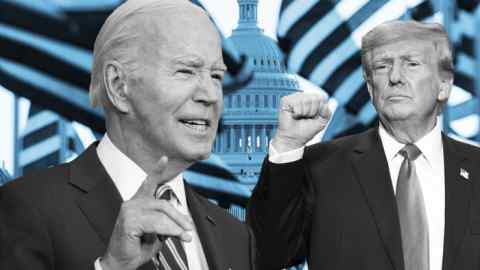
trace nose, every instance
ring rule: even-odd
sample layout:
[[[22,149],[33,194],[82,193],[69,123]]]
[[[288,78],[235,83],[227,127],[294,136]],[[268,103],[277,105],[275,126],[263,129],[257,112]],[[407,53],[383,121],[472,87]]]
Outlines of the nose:
[[[223,98],[222,94],[222,89],[221,84],[215,81],[215,79],[211,77],[209,72],[203,72],[199,79],[197,88],[194,95],[194,101],[202,103],[206,105],[211,105],[216,103]]]
[[[403,73],[403,68],[400,61],[395,61],[392,66],[389,75],[389,81],[390,85],[392,85],[403,84],[404,80]]]

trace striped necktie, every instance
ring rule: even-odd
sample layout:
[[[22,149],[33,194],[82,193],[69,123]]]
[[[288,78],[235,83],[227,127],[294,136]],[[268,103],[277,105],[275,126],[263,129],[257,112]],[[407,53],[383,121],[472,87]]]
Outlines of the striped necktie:
[[[401,235],[404,259],[405,270],[429,270],[429,250],[428,227],[424,200],[419,180],[417,175],[414,161],[422,152],[413,144],[408,144],[398,152],[404,157],[400,170],[397,183],[396,196],[401,231]]]
[[[186,254],[183,245],[178,237],[165,237],[159,236],[159,238],[162,242],[162,246],[159,252],[152,259],[155,266],[157,270],[189,270]],[[172,199],[175,199],[175,195],[170,187],[166,185],[163,185],[158,188],[154,196],[158,199],[162,199],[171,202]]]

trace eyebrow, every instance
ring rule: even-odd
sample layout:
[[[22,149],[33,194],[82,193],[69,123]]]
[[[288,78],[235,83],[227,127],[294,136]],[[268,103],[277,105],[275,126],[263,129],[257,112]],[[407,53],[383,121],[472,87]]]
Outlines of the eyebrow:
[[[226,73],[227,69],[227,66],[222,62],[224,61],[220,60],[216,62],[215,62],[213,66],[213,69],[216,70],[225,71]]]
[[[391,61],[394,57],[393,55],[389,54],[384,54],[377,57],[374,57],[373,61],[372,59],[372,63],[382,62]],[[402,55],[398,56],[402,59],[406,59],[408,60],[410,59],[423,58],[424,56],[422,53],[418,52],[411,52],[413,53],[409,53]]]
[[[196,67],[200,67],[204,65],[204,63],[202,60],[195,56],[189,56],[185,57],[181,57],[173,59],[173,64],[176,64],[189,66]]]
[[[411,54],[403,56],[402,55],[402,59],[406,59],[408,60],[412,59],[421,58],[423,59],[424,58],[422,54]]]
[[[172,60],[173,64],[179,65],[183,65],[192,67],[196,68],[200,68],[206,64],[203,60],[196,56],[184,56]],[[227,69],[226,65],[223,62],[220,58],[213,63],[213,67],[212,68],[213,70],[217,70],[226,71]]]

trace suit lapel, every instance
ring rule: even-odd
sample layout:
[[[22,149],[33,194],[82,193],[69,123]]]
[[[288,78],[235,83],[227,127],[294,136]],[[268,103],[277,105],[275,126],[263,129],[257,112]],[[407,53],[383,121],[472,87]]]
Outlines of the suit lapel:
[[[462,168],[467,171],[472,171],[467,166],[467,162],[468,155],[462,152],[453,140],[443,135],[445,173],[445,232],[444,237],[443,270],[453,270],[455,259],[458,253],[459,248],[467,230],[468,216],[472,194],[472,189],[470,181],[462,177],[460,173]]]
[[[378,135],[377,129],[372,129],[367,132],[353,150],[352,159],[353,166],[355,170],[357,180],[359,181],[371,210],[384,246],[395,270],[404,270],[403,256],[401,244],[400,231],[395,197],[382,144]]]
[[[228,260],[224,255],[223,249],[224,250],[229,247],[223,245],[220,232],[214,216],[209,213],[207,206],[205,203],[193,189],[185,182],[185,188],[188,206],[196,227],[208,264],[210,270],[223,270],[228,269]]]
[[[97,233],[105,244],[109,244],[108,243],[122,200],[114,184],[101,164],[96,153],[96,145],[92,145],[80,156],[72,163],[71,178],[71,184],[85,193],[76,201],[79,207]]]
[[[122,201],[123,201],[117,189],[98,158],[96,151],[97,143],[91,145],[88,149],[72,162],[70,183],[85,193],[77,199],[77,203],[82,212],[104,244],[106,250]],[[149,262],[138,268],[142,270],[154,269],[153,262]]]

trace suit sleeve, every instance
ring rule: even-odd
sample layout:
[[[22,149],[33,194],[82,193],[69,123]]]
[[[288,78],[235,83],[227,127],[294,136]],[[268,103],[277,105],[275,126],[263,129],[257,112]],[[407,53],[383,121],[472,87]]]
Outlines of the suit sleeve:
[[[247,226],[248,230],[249,242],[249,246],[250,264],[250,268],[251,270],[262,269],[258,267],[257,255],[256,240],[254,236],[253,232],[249,226]]]
[[[0,188],[0,269],[8,269],[12,270],[21,269],[32,269],[41,270],[54,269],[54,261],[51,243],[45,223],[41,221],[42,217],[34,206],[33,198],[29,200],[23,196],[16,189],[8,187]]]
[[[307,251],[307,239],[310,234],[312,189],[309,185],[303,159],[294,162],[279,164],[270,163],[267,156],[264,161],[261,172],[259,181],[252,194],[247,211],[247,222],[253,230],[256,239],[257,253],[257,264],[260,269],[279,269],[298,264],[304,261]]]

